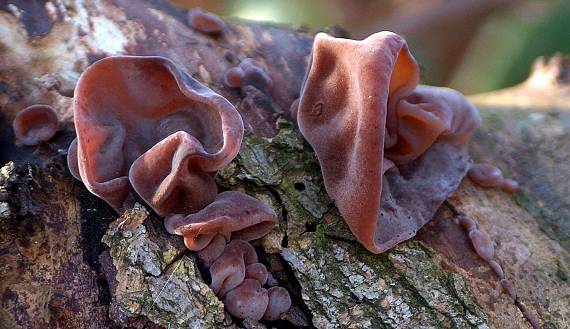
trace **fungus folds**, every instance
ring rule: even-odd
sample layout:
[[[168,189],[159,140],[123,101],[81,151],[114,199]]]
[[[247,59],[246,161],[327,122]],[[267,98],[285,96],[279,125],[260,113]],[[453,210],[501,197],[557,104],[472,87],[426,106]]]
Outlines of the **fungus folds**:
[[[418,229],[431,219],[436,209],[457,186],[467,171],[470,162],[465,144],[481,121],[476,110],[459,92],[449,89],[419,85],[419,68],[402,37],[390,32],[379,32],[361,41],[335,38],[320,32],[315,39],[310,63],[302,88],[296,118],[299,127],[306,140],[312,145],[320,162],[326,189],[353,233],[366,248],[375,253],[382,252],[415,235]]]
[[[119,56],[101,60],[89,67],[80,78],[75,92],[74,115],[77,137],[70,145],[68,153],[68,167],[74,176],[84,182],[90,191],[106,201],[117,210],[129,207],[137,194],[160,215],[166,216],[165,227],[169,233],[183,236],[186,247],[194,251],[210,271],[212,289],[224,302],[229,313],[238,317],[276,319],[291,306],[288,291],[278,287],[264,288],[268,281],[269,273],[264,265],[258,262],[257,254],[248,241],[263,237],[277,224],[277,215],[266,203],[240,192],[228,191],[218,194],[214,177],[217,171],[232,161],[239,151],[244,131],[241,116],[227,100],[196,81],[167,58]]]
[[[276,320],[281,314],[289,309],[291,302],[288,292],[284,288],[278,287],[263,288],[268,282],[269,273],[264,265],[258,262],[258,258],[254,248],[247,242],[265,236],[277,223],[277,217],[274,211],[264,202],[240,192],[228,191],[219,194],[214,202],[196,213],[187,215],[173,215],[165,218],[165,226],[168,232],[183,236],[185,244],[190,250],[198,251],[198,256],[209,270],[212,281],[210,286],[217,296],[222,298],[229,313],[240,318],[246,318]]]
[[[170,60],[160,57],[117,56],[103,59],[90,66],[82,75],[77,84],[73,106],[77,138],[77,151],[70,149],[69,156],[77,156],[78,175],[90,191],[103,199],[118,211],[132,203],[134,190],[160,215],[194,212],[213,202],[218,192],[214,179],[216,171],[228,164],[238,153],[243,135],[243,123],[241,117],[231,103],[191,77]]]
[[[50,105],[39,104],[30,106],[19,112],[16,116],[13,122],[13,128],[16,139],[24,145],[29,146],[36,145],[51,139],[59,129],[59,123],[57,115]]]

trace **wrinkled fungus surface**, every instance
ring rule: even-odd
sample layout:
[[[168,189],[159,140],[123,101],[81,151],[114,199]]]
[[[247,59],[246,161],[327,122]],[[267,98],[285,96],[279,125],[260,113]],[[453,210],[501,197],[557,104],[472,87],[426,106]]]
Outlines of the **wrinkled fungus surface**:
[[[302,89],[296,116],[299,127],[306,140],[312,145],[320,162],[326,189],[355,236],[369,250],[375,253],[383,252],[414,236],[419,228],[431,219],[436,210],[449,194],[455,190],[468,169],[470,161],[466,144],[480,120],[476,110],[461,94],[453,90],[419,85],[419,68],[402,37],[390,32],[379,32],[361,41],[336,38],[320,33],[315,38],[311,60]]]
[[[57,115],[51,106],[39,104],[30,106],[19,112],[16,116],[13,122],[13,128],[16,139],[25,146],[33,146],[49,140],[55,135],[59,128],[59,123]]]
[[[166,215],[165,226],[169,233],[183,236],[186,247],[195,252],[209,271],[212,279],[211,288],[223,300],[229,313],[240,318],[276,319],[290,307],[290,299],[287,290],[268,290],[264,288],[270,275],[265,266],[259,262],[255,250],[248,241],[263,237],[277,224],[277,216],[269,205],[242,192],[228,191],[218,194],[214,177],[217,171],[230,163],[238,153],[244,132],[241,116],[227,100],[193,79],[170,60],[160,57],[117,56],[104,59],[90,66],[82,75],[77,85],[74,102],[74,115],[77,136],[68,149],[68,166],[72,174],[86,185],[90,191],[105,200],[117,210],[130,207],[136,193],[160,215]]]
[[[243,135],[243,123],[239,114],[231,103],[191,77],[170,60],[160,57],[117,56],[103,59],[90,66],[82,75],[77,84],[73,106],[75,125],[77,133],[77,165],[81,179],[90,191],[106,201],[118,211],[132,203],[134,190],[159,214],[186,213],[197,211],[214,201],[217,191],[214,176],[216,171],[228,164],[238,153]]]
[[[268,281],[270,275],[265,265],[259,263],[255,250],[248,241],[255,240],[267,234],[277,224],[277,215],[266,203],[240,192],[234,191],[227,191],[219,194],[214,202],[197,212],[189,215],[172,215],[165,219],[165,227],[169,233],[183,236],[188,249],[196,251],[203,264],[209,269],[211,280],[210,288],[223,300],[229,313],[240,318],[246,318],[275,320],[290,307],[289,293],[283,287],[273,292],[262,286],[271,284]]]
[[[199,8],[194,8],[189,10],[188,15],[188,24],[193,28],[198,31],[208,34],[214,35],[222,33],[225,27],[225,23],[223,19],[211,13],[206,12]]]
[[[235,191],[227,191],[219,194],[213,202],[198,212],[186,216],[180,215],[174,215],[165,219],[165,227],[169,233],[184,236],[185,245],[191,250],[201,250],[209,244],[216,235],[222,235],[228,242],[231,238],[249,241],[260,238],[267,234],[277,224],[277,217],[273,209],[263,202],[244,193]]]

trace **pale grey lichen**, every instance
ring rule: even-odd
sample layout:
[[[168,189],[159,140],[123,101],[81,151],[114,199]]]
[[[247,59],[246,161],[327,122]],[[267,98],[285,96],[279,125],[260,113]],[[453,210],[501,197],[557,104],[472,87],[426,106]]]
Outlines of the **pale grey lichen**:
[[[115,318],[124,323],[139,316],[144,316],[155,323],[170,328],[218,328],[223,325],[225,316],[222,302],[215,295],[202,279],[195,264],[195,260],[192,254],[187,254],[185,248],[178,238],[169,236],[159,223],[154,223],[145,208],[138,205],[111,224],[102,241],[108,246],[114,269],[114,281],[109,284],[114,289],[111,310]]]

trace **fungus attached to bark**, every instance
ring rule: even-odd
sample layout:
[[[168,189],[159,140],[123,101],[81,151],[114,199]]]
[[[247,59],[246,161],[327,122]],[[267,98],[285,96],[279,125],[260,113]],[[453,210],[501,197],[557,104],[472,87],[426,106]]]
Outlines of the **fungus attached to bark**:
[[[265,312],[263,318],[270,321],[279,319],[280,315],[288,310],[291,306],[291,300],[290,296],[288,292],[285,288],[281,287],[272,287],[268,289],[269,299],[269,303]]]
[[[210,286],[218,297],[222,298],[229,313],[239,318],[250,317],[259,320],[267,313],[267,318],[275,320],[290,307],[290,298],[288,292],[284,289],[276,293],[269,293],[261,286],[266,285],[270,274],[265,266],[259,262],[255,250],[247,241],[258,239],[267,234],[277,224],[277,217],[274,211],[264,202],[238,191],[227,191],[219,194],[214,202],[197,212],[189,215],[173,215],[165,218],[165,227],[169,233],[183,236],[185,245],[190,249],[198,252],[198,256],[209,270],[212,281]]]
[[[67,162],[68,168],[73,177],[77,179],[77,180],[81,180],[81,179],[79,171],[77,155],[77,139],[74,139],[71,143],[68,149],[67,158]]]
[[[13,128],[16,139],[24,145],[29,146],[33,146],[49,140],[55,135],[59,128],[59,123],[57,115],[51,106],[39,104],[30,106],[19,112],[16,116],[13,122]]]
[[[479,164],[473,164],[468,172],[468,176],[472,182],[480,186],[485,187],[500,187],[504,191],[510,194],[514,193],[518,190],[519,186],[518,182],[512,179],[508,178],[504,178],[501,170],[497,167],[493,165],[485,163],[481,163]]]
[[[219,194],[213,202],[198,212],[186,216],[180,215],[174,215],[165,219],[165,227],[169,233],[183,236],[186,246],[191,250],[201,250],[210,244],[215,235],[223,235],[228,242],[232,239],[239,239],[248,241],[260,238],[267,234],[277,224],[277,217],[274,211],[266,203],[240,192],[234,191],[227,191]]]
[[[233,160],[239,150],[244,130],[241,116],[227,100],[196,81],[167,58],[119,56],[104,59],[94,64],[85,71],[78,82],[74,102],[74,110],[77,138],[71,144],[68,151],[68,166],[73,175],[85,183],[89,190],[106,201],[117,210],[128,207],[136,192],[160,215],[167,215],[165,226],[170,233],[182,235],[188,248],[197,252],[198,256],[210,271],[212,289],[225,302],[227,310],[234,316],[261,319],[267,311],[270,318],[278,318],[290,298],[286,290],[275,293],[269,310],[270,294],[262,285],[266,284],[269,274],[265,266],[258,262],[256,251],[247,241],[261,238],[277,224],[277,215],[266,203],[240,192],[229,191],[218,194],[214,177],[216,172]]]
[[[310,63],[302,88],[296,117],[301,132],[314,149],[320,163],[327,191],[355,236],[369,250],[375,253],[382,252],[415,235],[418,229],[431,219],[436,210],[449,194],[454,191],[468,170],[469,160],[466,144],[480,120],[476,110],[461,94],[451,89],[419,86],[419,68],[402,38],[392,32],[379,32],[362,41],[334,38],[320,32],[315,39]]]
[[[485,163],[472,165],[468,173],[468,177],[476,184],[480,186],[487,187],[495,187],[500,185],[503,179],[503,175],[501,170],[495,166]]]
[[[193,28],[198,31],[208,34],[213,35],[221,34],[225,27],[225,22],[219,17],[211,13],[206,12],[199,8],[194,8],[189,10],[188,15],[188,24]]]
[[[210,271],[212,281],[210,286],[216,295],[223,296],[229,291],[241,284],[245,278],[247,266],[258,262],[257,254],[252,246],[244,240],[232,240],[226,247],[218,259],[213,262]]]
[[[106,201],[118,211],[132,198],[133,188],[158,214],[187,213],[197,211],[215,200],[217,192],[214,176],[216,171],[228,164],[238,153],[243,135],[243,125],[240,115],[228,101],[191,77],[170,60],[160,57],[148,57],[119,56],[102,59],[91,66],[81,75],[77,85],[74,102],[74,116],[77,135],[77,153],[80,178],[90,191]]]
[[[228,87],[237,88],[247,85],[251,85],[262,91],[270,91],[273,86],[273,81],[269,75],[264,65],[260,62],[251,58],[247,58],[240,62],[239,66],[234,67],[227,70],[224,76],[224,82]]]
[[[517,181],[509,178],[506,178],[502,180],[501,185],[500,185],[502,190],[510,194],[514,193],[519,190],[519,185]]]
[[[263,288],[257,280],[253,279],[245,279],[240,285],[226,294],[223,299],[225,307],[230,314],[243,319],[248,318],[256,320],[262,319],[267,309],[269,302],[269,297],[267,289]]]

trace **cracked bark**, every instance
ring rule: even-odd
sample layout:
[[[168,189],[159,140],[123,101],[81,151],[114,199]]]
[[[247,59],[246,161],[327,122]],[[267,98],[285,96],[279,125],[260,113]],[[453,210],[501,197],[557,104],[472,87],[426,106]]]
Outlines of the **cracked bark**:
[[[184,66],[192,75],[229,99],[240,110],[248,131],[238,158],[218,175],[218,184],[225,189],[242,190],[270,203],[280,215],[279,228],[255,244],[262,260],[292,295],[295,306],[273,327],[362,328],[430,327],[435,328],[528,328],[517,306],[503,293],[491,269],[475,255],[464,232],[448,219],[458,211],[474,217],[493,238],[500,263],[519,294],[519,306],[523,305],[547,328],[568,328],[570,289],[568,283],[570,194],[568,190],[570,150],[568,139],[570,123],[568,64],[560,57],[538,63],[531,78],[521,86],[471,98],[480,108],[485,125],[476,134],[472,149],[476,161],[491,161],[521,183],[522,189],[513,198],[497,190],[479,189],[466,180],[417,237],[384,254],[371,255],[356,242],[325,193],[317,161],[286,114],[300,87],[313,35],[279,26],[230,20],[222,37],[210,37],[191,30],[184,24],[184,13],[158,0],[134,7],[129,0],[98,0],[94,1],[43,1],[23,19],[18,10],[28,8],[15,1],[0,5],[0,101],[2,108],[0,203],[0,328],[52,328],[113,327],[216,328],[222,326],[266,327],[267,323],[235,322],[225,316],[223,306],[205,284],[192,252],[186,252],[179,238],[165,233],[159,219],[141,206],[120,217],[73,179],[65,167],[65,151],[74,136],[69,88],[90,62],[112,54],[151,54],[169,57]],[[34,103],[52,103],[66,127],[51,141],[36,148],[15,147],[9,126],[16,112]],[[268,94],[251,87],[240,91],[225,88],[221,82],[224,71],[249,56],[266,63],[276,86]],[[32,26],[28,15],[38,15]]]

